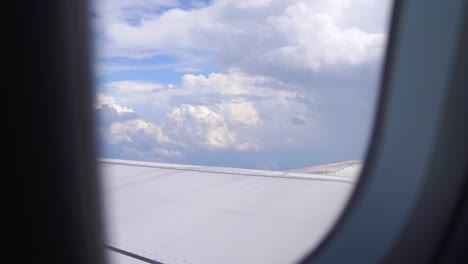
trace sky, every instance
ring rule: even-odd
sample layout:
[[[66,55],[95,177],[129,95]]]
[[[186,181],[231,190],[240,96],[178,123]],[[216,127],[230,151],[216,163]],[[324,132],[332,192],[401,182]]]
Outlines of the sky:
[[[95,66],[95,99],[94,108],[98,118],[99,157],[173,163],[275,170],[282,170],[364,158],[373,123],[379,80],[386,43],[391,2],[387,0],[319,0],[311,1],[289,0],[94,0],[92,12]]]

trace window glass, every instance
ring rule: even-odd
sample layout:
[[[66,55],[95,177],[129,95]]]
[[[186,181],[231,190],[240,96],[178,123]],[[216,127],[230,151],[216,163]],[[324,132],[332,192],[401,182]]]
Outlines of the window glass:
[[[278,0],[94,0],[91,14],[95,52],[96,98],[94,108],[98,117],[97,130],[100,144],[99,158],[159,163],[159,167],[195,172],[200,170],[220,173],[279,176],[288,176],[282,185],[263,178],[232,186],[218,183],[219,178],[206,178],[206,173],[197,179],[211,190],[201,191],[187,203],[206,203],[208,199],[222,199],[234,189],[254,195],[256,199],[236,201],[244,204],[215,205],[225,208],[254,208],[265,215],[233,223],[232,227],[259,237],[264,234],[291,236],[295,247],[309,248],[319,240],[337,216],[360,171],[372,128],[380,73],[386,44],[388,19],[391,5],[390,0],[320,0],[314,1]],[[302,199],[324,201],[318,209],[332,212],[323,225],[317,222],[315,228],[320,230],[315,243],[303,244],[314,234],[287,234],[287,226],[277,234],[272,231],[278,226],[261,226],[260,220],[268,219],[268,212],[261,209],[285,206],[282,215],[299,215],[291,223],[304,229],[311,224],[299,218],[301,212],[285,210]],[[106,179],[103,188],[109,190],[129,185],[135,186],[161,176],[149,163],[132,164],[132,169],[122,162],[102,165]],[[145,195],[145,201],[173,195],[180,198],[190,190],[191,183],[180,173],[152,187],[139,188],[136,192]],[[325,187],[319,192],[312,185],[305,196],[293,196],[304,184],[291,183],[290,178],[308,178],[304,174],[349,182],[351,187]],[[134,212],[127,208],[121,211],[110,209],[110,237],[139,221]],[[178,260],[160,256],[159,261],[166,263],[184,262],[178,254],[187,250],[177,243],[181,238],[169,231],[160,235],[166,239],[167,245],[158,244],[156,252],[164,252],[166,246]],[[154,208],[149,205],[142,210],[154,210],[180,216],[187,214],[194,221],[203,221],[190,214],[182,204]],[[143,251],[143,245],[159,242],[135,242],[142,230],[112,240],[132,241],[126,246],[129,252]],[[227,230],[214,228],[212,239],[229,248],[239,248],[243,240],[225,241]],[[109,198],[111,208],[122,206],[138,195],[128,194]],[[168,184],[158,198],[153,192],[167,181],[176,179],[181,182]],[[269,185],[276,188],[257,195],[249,190]],[[287,245],[270,241],[273,247],[282,248]],[[253,228],[244,227],[249,221],[258,224]],[[212,214],[209,221],[216,221],[220,215]],[[247,172],[231,168],[262,170]],[[212,258],[220,263],[229,263],[224,259]],[[232,217],[238,217],[239,212],[232,209]],[[179,228],[196,229],[182,224]],[[209,193],[213,198],[199,198]],[[144,217],[161,217],[156,213]],[[342,197],[335,203],[331,197]],[[131,218],[135,219],[122,221],[114,219]],[[260,206],[259,196],[265,197]],[[155,260],[154,253],[147,258]],[[255,264],[255,256],[249,257]],[[261,247],[257,251],[268,250]]]
[[[124,0],[97,0],[95,4],[93,17],[96,46],[96,65],[97,83],[95,108],[100,118],[98,129],[101,142],[100,157],[164,162],[277,170],[282,170],[348,160],[361,160],[365,152],[373,118],[379,73],[385,46],[389,1],[368,0],[348,1],[294,1],[240,0],[198,1],[155,0],[128,1]]]

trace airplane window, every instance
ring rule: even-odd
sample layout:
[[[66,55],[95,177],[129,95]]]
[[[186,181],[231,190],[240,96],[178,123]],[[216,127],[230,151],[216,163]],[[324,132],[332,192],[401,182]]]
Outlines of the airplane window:
[[[383,56],[385,51],[391,0],[338,0],[334,1],[260,0],[94,0],[90,16],[92,21],[95,58],[95,110],[98,120],[96,127],[100,147],[99,155],[108,233],[106,245],[112,263],[290,263],[298,260],[321,241],[337,218],[358,178],[372,128]],[[304,214],[303,208],[311,208],[310,215]]]

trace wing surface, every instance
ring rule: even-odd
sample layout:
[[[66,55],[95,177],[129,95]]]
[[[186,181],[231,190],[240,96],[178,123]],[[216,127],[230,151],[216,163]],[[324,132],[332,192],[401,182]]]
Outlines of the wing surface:
[[[349,177],[355,179],[359,176],[362,168],[363,162],[359,160],[350,160],[352,161],[347,161],[336,163],[334,163],[309,167],[299,168],[288,171],[290,172],[294,172],[314,174],[334,176],[338,176]]]
[[[105,159],[100,161],[100,165],[108,234],[106,243],[111,263],[293,263],[319,242],[333,224],[344,205],[354,185],[354,178],[343,176],[281,171],[268,171],[169,164]]]

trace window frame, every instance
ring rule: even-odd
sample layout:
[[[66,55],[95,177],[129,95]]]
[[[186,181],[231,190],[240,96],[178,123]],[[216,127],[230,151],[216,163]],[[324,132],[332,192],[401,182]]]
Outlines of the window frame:
[[[380,100],[372,137],[362,174],[348,204],[336,224],[321,244],[304,259],[303,263],[427,263],[431,261],[448,261],[444,256],[450,231],[457,229],[458,217],[466,214],[467,173],[468,149],[468,125],[468,109],[462,98],[468,98],[466,77],[468,57],[466,52],[468,32],[467,28],[468,4],[462,0],[449,2],[430,0],[396,0],[393,9],[390,34],[381,84]]]

